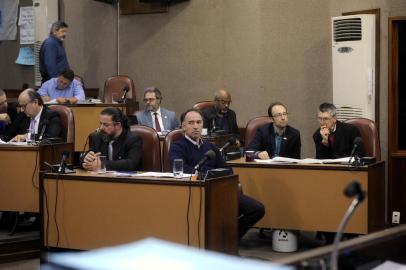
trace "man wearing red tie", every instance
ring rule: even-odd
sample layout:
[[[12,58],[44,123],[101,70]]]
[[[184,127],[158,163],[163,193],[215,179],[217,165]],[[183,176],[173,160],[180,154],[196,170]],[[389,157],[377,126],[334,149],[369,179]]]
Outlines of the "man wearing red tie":
[[[300,132],[296,129],[288,125],[288,114],[286,106],[278,101],[270,105],[268,109],[268,114],[272,121],[272,122],[259,127],[247,150],[256,151],[255,156],[260,159],[269,159],[277,156],[300,159],[301,145]]]

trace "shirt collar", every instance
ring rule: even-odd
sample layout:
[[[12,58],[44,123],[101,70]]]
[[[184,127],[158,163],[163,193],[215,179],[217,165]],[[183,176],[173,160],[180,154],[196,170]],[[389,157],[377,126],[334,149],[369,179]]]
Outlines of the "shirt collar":
[[[36,120],[36,123],[39,123],[41,115],[42,112],[44,107],[42,106],[41,105],[41,110],[39,112],[33,119]]]
[[[278,134],[278,129],[275,125],[274,128],[274,132],[276,136],[283,136],[286,130],[286,127],[284,127],[281,131],[283,132],[279,133]]]
[[[198,139],[200,140],[197,142],[192,139],[187,135],[185,133],[185,138],[187,139],[193,144],[199,148],[200,148],[200,147],[203,143],[202,139]]]
[[[161,116],[161,113],[160,106],[157,111],[155,112],[154,111],[150,111],[152,117],[153,116],[156,114],[154,113],[157,113],[158,116]]]

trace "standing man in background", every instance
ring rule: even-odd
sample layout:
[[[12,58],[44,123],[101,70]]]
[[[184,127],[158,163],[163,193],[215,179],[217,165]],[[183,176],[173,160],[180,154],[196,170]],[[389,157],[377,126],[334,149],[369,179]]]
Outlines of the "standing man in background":
[[[66,54],[65,50],[62,43],[66,39],[68,25],[62,21],[58,21],[53,23],[50,30],[50,34],[48,38],[44,40],[41,46],[39,56],[40,67],[40,71],[42,78],[42,83],[52,78],[57,77],[59,73],[65,70],[69,69],[69,65]]]

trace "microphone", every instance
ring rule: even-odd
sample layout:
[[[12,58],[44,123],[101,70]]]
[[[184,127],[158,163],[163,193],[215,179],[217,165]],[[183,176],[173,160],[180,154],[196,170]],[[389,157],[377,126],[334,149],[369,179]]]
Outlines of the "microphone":
[[[69,156],[69,151],[65,150],[63,150],[61,155],[62,155],[60,164],[58,169],[58,173],[64,173],[65,169],[65,162],[66,160]]]
[[[234,136],[230,136],[227,142],[228,143],[226,143],[218,150],[222,153],[224,149],[225,149],[231,145],[234,145],[236,142],[237,138]]]
[[[344,195],[350,198],[355,197],[351,204],[347,210],[341,221],[334,239],[330,262],[330,270],[337,270],[338,249],[338,245],[343,233],[346,226],[352,215],[355,211],[359,204],[364,200],[366,196],[366,192],[362,190],[360,185],[358,181],[354,181],[348,184],[344,190]]]
[[[210,150],[206,152],[204,156],[194,168],[195,171],[199,170],[199,169],[207,160],[211,160],[215,158],[216,154],[213,150]]]
[[[46,118],[43,122],[42,128],[40,134],[39,139],[38,139],[41,143],[44,133],[45,135],[45,131],[49,123],[49,120],[47,119]]]
[[[122,91],[123,91],[123,94],[121,98],[121,102],[124,103],[125,103],[125,102],[127,98],[127,96],[126,98],[128,91],[129,93],[129,87],[127,86],[125,86]]]
[[[354,157],[354,162],[355,160],[356,151],[361,149],[362,147],[363,142],[361,137],[356,137],[353,142],[353,146],[350,157],[349,162],[350,164],[353,157]]]

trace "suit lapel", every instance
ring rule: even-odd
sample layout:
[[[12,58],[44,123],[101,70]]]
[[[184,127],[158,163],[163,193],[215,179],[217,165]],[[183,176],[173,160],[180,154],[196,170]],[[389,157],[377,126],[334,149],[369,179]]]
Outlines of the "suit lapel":
[[[275,133],[273,125],[274,124],[270,125],[270,131],[269,135],[271,148],[270,158],[272,158],[275,154],[275,146],[276,148],[275,141]]]
[[[147,126],[153,127],[153,120],[150,112],[149,111],[145,111],[144,113],[145,115]]]

